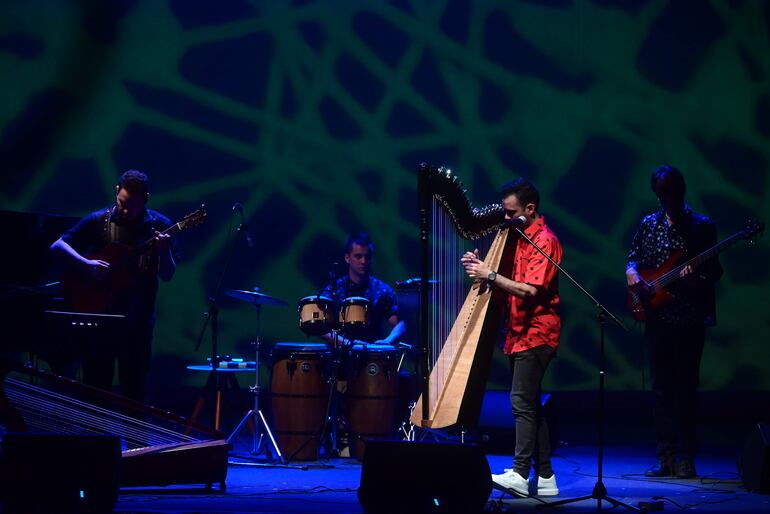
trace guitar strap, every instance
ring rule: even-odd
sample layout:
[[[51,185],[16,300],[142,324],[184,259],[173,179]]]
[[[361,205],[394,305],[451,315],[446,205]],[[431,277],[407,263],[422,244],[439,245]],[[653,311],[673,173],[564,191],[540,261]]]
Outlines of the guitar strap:
[[[103,237],[106,244],[117,242],[123,242],[121,236],[123,230],[113,219],[114,207],[110,207],[105,210],[103,226]],[[149,269],[151,260],[150,253],[143,253],[139,256],[138,267],[139,270],[146,271]],[[156,226],[156,217],[148,208],[147,213],[149,216],[149,234],[154,234]]]
[[[692,211],[688,211],[686,216],[681,225],[681,230],[682,236],[685,242],[685,259],[688,259],[698,254],[697,249],[694,245],[693,232],[694,234],[694,221]]]
[[[140,255],[139,260],[139,269],[143,272],[148,272],[152,264],[153,259],[151,257],[155,252],[149,251],[151,252],[144,252]],[[153,237],[156,229],[156,217],[148,208],[147,212],[150,218],[149,223],[149,235]]]
[[[113,230],[111,220],[112,208],[110,207],[105,210],[103,221],[103,235],[104,243],[107,244],[116,240],[116,235]]]
[[[685,242],[686,250],[685,259],[689,259],[694,257],[707,250],[711,243],[704,240],[704,228],[703,224],[698,222],[692,210],[690,210],[686,220],[683,224],[681,232]]]

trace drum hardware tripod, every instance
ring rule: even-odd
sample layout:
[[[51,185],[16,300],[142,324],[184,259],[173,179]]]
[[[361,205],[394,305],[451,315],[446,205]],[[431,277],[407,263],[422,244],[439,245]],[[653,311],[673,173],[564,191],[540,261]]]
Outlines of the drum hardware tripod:
[[[251,454],[256,455],[260,453],[264,436],[267,435],[269,443],[264,449],[269,461],[271,457],[269,448],[272,448],[280,463],[284,463],[283,456],[278,446],[267,422],[262,412],[259,407],[260,395],[260,331],[261,305],[255,303],[256,317],[256,339],[251,343],[255,349],[255,386],[249,386],[249,390],[253,397],[253,408],[248,411],[239,422],[226,441],[230,443],[246,423],[251,421],[252,443]]]
[[[263,413],[260,409],[260,351],[261,343],[259,339],[261,306],[255,303],[257,315],[257,338],[252,344],[255,349],[255,386],[249,386],[249,390],[253,397],[253,408],[246,413],[229,436],[227,442],[231,442],[248,421],[252,426],[252,447],[248,458],[252,458],[261,453],[263,446],[268,463],[246,463],[235,461],[228,462],[235,465],[270,467],[282,467],[307,470],[308,466],[289,465],[287,460],[285,460],[271,429]],[[273,455],[277,456],[278,462],[273,462]],[[242,459],[246,456],[238,456]]]
[[[338,408],[339,406],[338,401],[340,393],[337,389],[340,363],[340,353],[334,353],[332,360],[332,365],[328,380],[330,387],[325,415],[323,424],[320,430],[309,438],[287,458],[285,462],[288,463],[308,445],[314,440],[320,441],[319,449],[324,446],[324,441],[329,435],[331,448],[327,451],[337,457],[340,451],[337,447],[337,429],[339,424],[342,423],[348,434],[348,445],[352,444],[352,438],[360,438],[360,436],[351,431],[347,423],[340,417]],[[338,345],[340,334],[337,329],[331,329],[333,345],[332,352],[341,352],[345,345]]]
[[[408,406],[409,410],[409,415],[407,419],[401,423],[399,430],[403,435],[403,441],[408,441],[415,442],[416,427],[411,421],[411,416],[416,406],[416,402],[410,402]]]
[[[354,439],[362,439],[362,437],[351,430],[348,422],[339,414],[339,400],[342,393],[338,389],[339,373],[341,353],[338,353],[334,358],[331,380],[331,388],[327,413],[326,423],[321,435],[321,440],[325,439],[325,432],[327,427],[331,426],[330,435],[331,447],[330,452],[338,457],[340,451],[337,446],[338,436],[338,429],[341,424],[346,431],[348,448],[351,448]],[[337,332],[334,336],[333,341],[338,341],[337,336],[338,330],[333,332]],[[341,344],[340,352],[345,351],[346,347]],[[351,342],[349,347],[352,347],[352,339]]]
[[[253,397],[253,406],[242,418],[228,437],[226,442],[231,443],[243,427],[248,423],[252,434],[252,446],[249,457],[237,456],[241,458],[251,458],[261,453],[263,449],[269,462],[265,463],[246,463],[233,461],[229,463],[238,465],[284,467],[292,467],[302,469],[308,469],[303,466],[287,466],[281,451],[259,404],[261,392],[260,384],[261,312],[262,305],[285,306],[283,301],[262,293],[256,287],[251,290],[229,290],[224,294],[240,300],[249,302],[255,309],[255,340],[250,343],[254,346],[255,354],[255,381],[253,386],[249,386],[249,391]],[[279,463],[273,463],[273,455],[277,456]]]
[[[339,405],[338,401],[339,391],[337,390],[339,377],[339,371],[341,360],[340,349],[338,343],[339,332],[334,328],[332,331],[333,350],[332,367],[329,379],[330,388],[324,420],[323,426],[319,435],[320,447],[323,447],[327,434],[327,429],[331,428],[329,432],[331,447],[329,451],[333,456],[338,456],[339,452],[337,445],[337,432],[339,420]]]
[[[417,403],[416,401],[411,401],[407,404],[408,412],[406,419],[402,421],[397,431],[403,435],[403,441],[415,441],[418,427],[411,422],[411,418]],[[400,354],[396,374],[400,374],[406,356],[413,348],[413,346],[402,342],[398,342],[396,347],[400,348]]]
[[[251,343],[255,348],[255,386],[249,386],[249,391],[253,397],[253,408],[248,411],[239,422],[227,439],[228,443],[232,441],[245,424],[248,422],[252,422],[252,447],[250,451],[251,455],[258,455],[261,451],[266,436],[269,444],[265,446],[266,456],[270,459],[272,453],[276,455],[280,463],[284,463],[284,459],[271,430],[259,405],[261,389],[259,385],[260,381],[259,359],[260,345],[259,339]]]

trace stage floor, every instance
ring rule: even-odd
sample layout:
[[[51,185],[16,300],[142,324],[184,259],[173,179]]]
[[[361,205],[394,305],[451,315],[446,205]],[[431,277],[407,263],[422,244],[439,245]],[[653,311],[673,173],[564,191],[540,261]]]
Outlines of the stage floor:
[[[230,465],[225,493],[207,493],[201,489],[171,487],[162,489],[122,491],[115,512],[198,513],[362,513],[356,494],[361,474],[361,464],[354,459],[332,459],[328,463],[310,462],[304,470]],[[647,479],[641,474],[655,462],[650,448],[640,445],[612,444],[606,447],[604,463],[604,482],[610,496],[625,503],[635,505],[640,501],[653,501],[653,497],[662,497],[665,511],[695,510],[699,512],[741,513],[770,512],[770,496],[750,493],[743,488],[736,467],[737,450],[723,447],[702,452],[697,462],[699,478],[687,480],[675,479]],[[597,481],[597,451],[594,445],[560,445],[554,453],[553,463],[560,491],[559,499],[590,495]],[[513,498],[494,490],[484,512],[534,512],[541,501],[534,498]],[[596,510],[596,500],[587,500],[558,508],[562,512],[591,512]],[[487,455],[492,472],[499,473],[510,464],[511,456]],[[612,506],[605,503],[604,509]]]

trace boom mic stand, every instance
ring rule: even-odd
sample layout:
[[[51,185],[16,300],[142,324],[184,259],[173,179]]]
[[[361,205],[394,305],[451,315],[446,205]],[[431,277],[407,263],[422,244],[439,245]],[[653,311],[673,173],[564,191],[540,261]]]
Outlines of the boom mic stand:
[[[604,417],[605,381],[605,328],[607,320],[611,319],[624,330],[628,331],[624,324],[597,300],[574,278],[557,263],[535,243],[518,227],[513,227],[516,232],[550,262],[560,273],[568,278],[595,306],[597,310],[596,318],[600,327],[599,378],[598,399],[598,432],[597,436],[598,456],[598,464],[597,481],[591,494],[579,497],[552,502],[544,502],[542,507],[555,507],[567,504],[593,499],[597,499],[597,511],[602,511],[602,501],[606,501],[614,507],[621,506],[636,512],[642,512],[642,510],[613,498],[608,495],[606,486],[603,482]]]
[[[204,392],[196,405],[192,418],[196,419],[201,408],[207,391],[213,390],[215,395],[215,403],[214,426],[216,430],[220,430],[221,412],[221,404],[223,388],[222,378],[218,372],[219,365],[222,359],[218,352],[218,317],[219,309],[217,303],[221,293],[222,285],[241,235],[246,229],[245,224],[241,223],[238,227],[230,245],[226,259],[217,281],[214,293],[209,299],[209,305],[204,317],[204,321],[199,334],[195,348],[196,353],[199,349],[210,320],[211,322],[211,357],[210,361],[211,367]],[[232,215],[240,204],[236,203],[232,209],[228,233],[232,230]]]

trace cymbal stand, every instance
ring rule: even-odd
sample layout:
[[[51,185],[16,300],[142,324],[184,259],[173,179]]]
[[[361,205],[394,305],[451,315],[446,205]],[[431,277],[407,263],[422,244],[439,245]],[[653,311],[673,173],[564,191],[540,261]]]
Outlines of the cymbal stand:
[[[296,467],[294,466],[286,466],[286,462],[269,425],[259,405],[261,392],[260,383],[260,356],[261,342],[260,338],[261,326],[261,304],[254,302],[256,313],[256,337],[253,343],[255,350],[255,386],[249,386],[249,390],[253,397],[253,408],[246,413],[229,436],[227,442],[231,442],[247,422],[251,421],[253,427],[252,436],[252,446],[249,458],[264,452],[269,463],[258,463],[267,466],[277,466]],[[273,462],[273,456],[277,457],[278,462]],[[235,465],[239,462],[230,462]],[[256,464],[248,464],[253,466]]]

